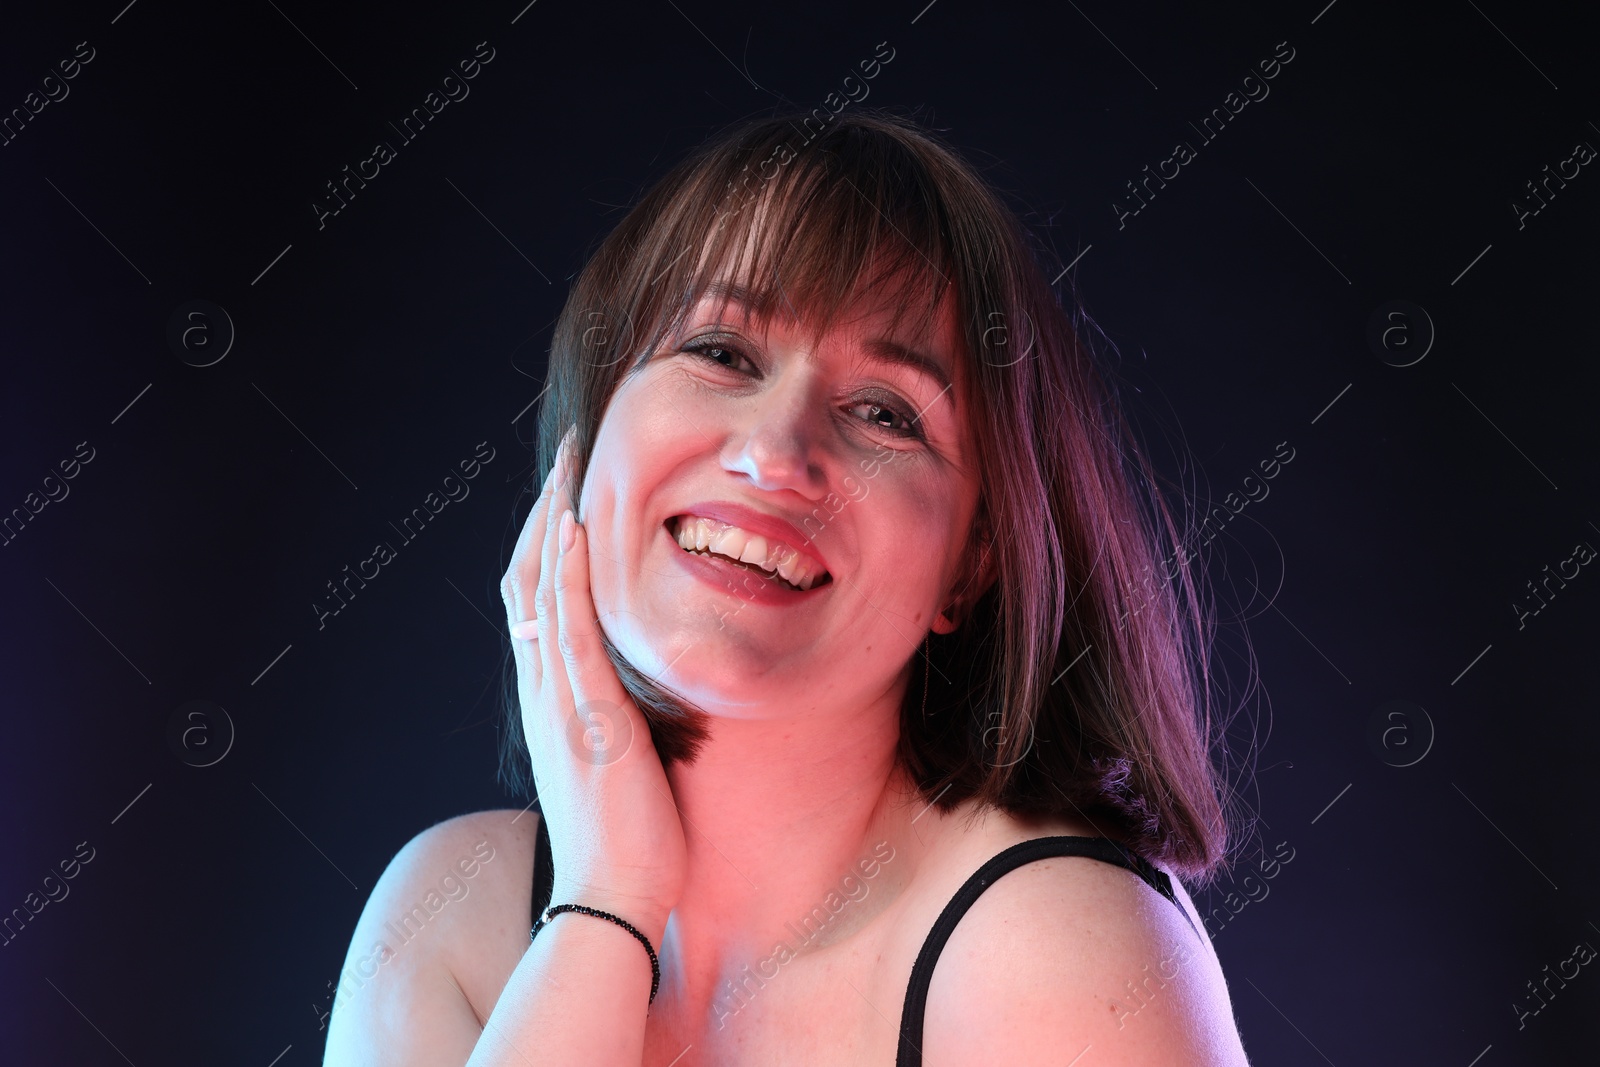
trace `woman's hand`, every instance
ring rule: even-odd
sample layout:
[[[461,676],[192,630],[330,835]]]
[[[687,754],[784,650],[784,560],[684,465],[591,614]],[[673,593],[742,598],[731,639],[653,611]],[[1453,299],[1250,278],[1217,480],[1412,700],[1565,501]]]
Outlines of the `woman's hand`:
[[[539,501],[527,521],[502,584],[518,671],[518,690],[537,794],[550,837],[555,878],[551,904],[575,903],[611,912],[640,927],[658,946],[669,914],[683,892],[686,844],[681,820],[646,721],[623,687],[604,650],[591,592],[586,532],[571,513],[571,431],[563,441]]]

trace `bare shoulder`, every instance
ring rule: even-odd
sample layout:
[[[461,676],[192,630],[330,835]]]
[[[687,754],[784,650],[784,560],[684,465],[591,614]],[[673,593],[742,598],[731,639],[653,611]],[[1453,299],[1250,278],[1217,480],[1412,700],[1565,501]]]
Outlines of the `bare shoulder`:
[[[1167,872],[1182,911],[1133,872],[1117,865],[1079,857],[1057,856],[1026,863],[1000,877],[980,895],[955,928],[939,958],[929,989],[923,1041],[924,1062],[930,1067],[952,1064],[1063,1064],[1092,1046],[1096,1063],[1140,1067],[1180,1063],[1212,1067],[1245,1067],[1246,1061],[1222,970],[1197,913],[1178,879]]]
[[[483,1024],[528,945],[537,813],[494,809],[451,818],[417,834],[397,852],[374,887],[357,924],[341,971],[327,1038],[325,1065],[466,1063],[480,1035]]]

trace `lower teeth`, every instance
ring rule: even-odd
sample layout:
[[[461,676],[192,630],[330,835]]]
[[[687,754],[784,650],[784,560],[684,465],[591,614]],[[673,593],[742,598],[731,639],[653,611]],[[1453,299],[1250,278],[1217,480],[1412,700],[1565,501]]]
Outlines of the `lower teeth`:
[[[743,561],[737,561],[716,553],[694,549],[683,549],[687,551],[708,558],[718,559],[741,567],[759,575],[763,578],[775,582],[795,591],[802,591],[795,585],[774,572],[770,572]]]

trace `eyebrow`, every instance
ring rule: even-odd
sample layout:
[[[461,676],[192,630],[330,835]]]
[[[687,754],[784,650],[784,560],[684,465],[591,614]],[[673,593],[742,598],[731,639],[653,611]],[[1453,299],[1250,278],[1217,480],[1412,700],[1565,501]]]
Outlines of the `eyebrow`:
[[[879,362],[910,367],[921,371],[941,386],[939,397],[949,393],[951,406],[955,407],[953,384],[941,365],[935,358],[920,351],[886,339],[866,342],[867,355]],[[918,420],[925,411],[926,407],[917,413]],[[928,406],[937,401],[937,396]]]
[[[936,358],[922,351],[888,339],[869,340],[864,344],[866,357],[876,362],[905,367],[921,371],[941,387],[940,397],[949,391],[951,406],[955,407],[955,397],[951,378]],[[732,282],[716,281],[708,285],[705,292],[707,298],[726,297],[729,302],[740,305],[748,317],[758,314],[755,309],[759,303],[748,288]]]

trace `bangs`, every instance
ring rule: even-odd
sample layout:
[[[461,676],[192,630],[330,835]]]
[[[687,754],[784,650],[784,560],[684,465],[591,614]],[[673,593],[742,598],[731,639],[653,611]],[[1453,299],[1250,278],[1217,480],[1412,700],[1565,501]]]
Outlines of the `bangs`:
[[[638,356],[645,360],[708,297],[720,319],[736,301],[738,316],[767,320],[780,315],[804,324],[813,342],[866,297],[893,308],[890,329],[897,331],[909,320],[916,329],[929,330],[954,277],[947,206],[926,163],[898,142],[852,127],[835,128],[807,143],[790,123],[767,120],[689,162],[687,180],[677,183],[650,230],[641,236],[635,268],[641,288],[633,305],[648,341]]]

